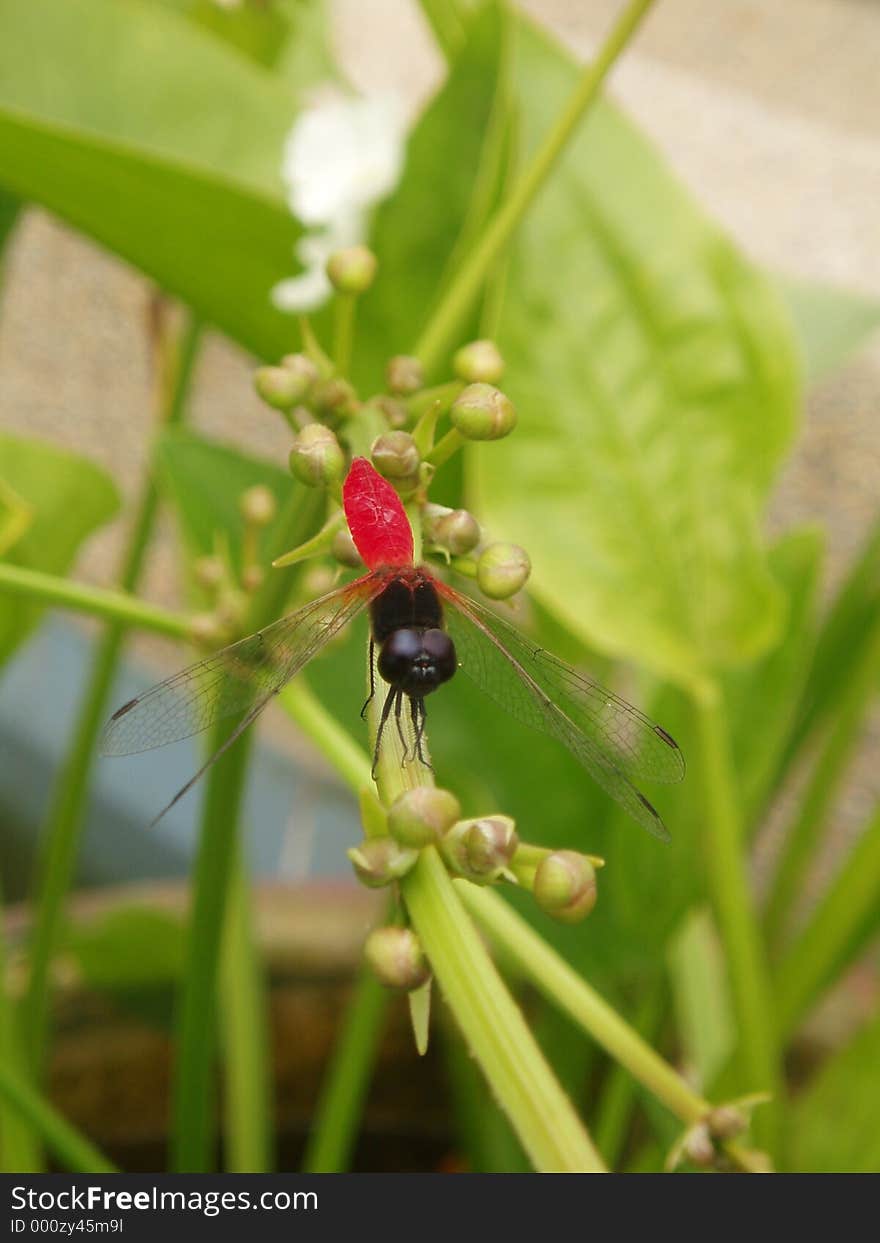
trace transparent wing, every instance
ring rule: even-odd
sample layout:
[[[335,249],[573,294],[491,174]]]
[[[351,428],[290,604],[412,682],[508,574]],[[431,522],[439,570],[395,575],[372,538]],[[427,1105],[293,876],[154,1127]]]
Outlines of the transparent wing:
[[[107,756],[122,756],[149,750],[202,732],[221,719],[248,712],[250,720],[339,631],[368,605],[382,587],[381,577],[370,575],[345,585],[247,637],[195,663],[120,707],[109,720],[101,739],[101,753]]]
[[[632,783],[631,777],[673,783],[684,776],[684,761],[679,748],[669,734],[627,702],[581,674],[534,643],[498,615],[440,583],[440,594],[453,606],[446,610],[445,623],[455,644],[461,668],[486,693],[517,720],[562,742],[606,792],[648,831],[666,841],[670,837],[657,811]]]

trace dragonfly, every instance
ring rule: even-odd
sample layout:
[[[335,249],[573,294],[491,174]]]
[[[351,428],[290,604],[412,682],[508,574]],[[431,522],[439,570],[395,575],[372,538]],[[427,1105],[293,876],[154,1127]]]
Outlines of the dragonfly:
[[[456,590],[424,565],[415,565],[412,530],[399,495],[365,458],[354,458],[343,485],[343,508],[353,540],[368,572],[250,635],[200,660],[119,707],[103,730],[102,754],[120,756],[147,751],[203,732],[224,718],[241,717],[226,740],[154,819],[154,824],[179,801],[283,689],[342,630],[366,610],[370,621],[370,699],[375,693],[375,670],[388,686],[376,733],[373,761],[374,772],[385,732],[393,719],[403,744],[403,759],[428,763],[424,753],[425,699],[461,670],[506,712],[523,725],[548,735],[567,748],[599,786],[648,832],[667,842],[670,836],[659,813],[637,787],[635,781],[678,782],[686,769],[681,750],[668,732],[630,704],[535,643],[495,611]],[[410,732],[411,754],[404,733],[404,721]]]

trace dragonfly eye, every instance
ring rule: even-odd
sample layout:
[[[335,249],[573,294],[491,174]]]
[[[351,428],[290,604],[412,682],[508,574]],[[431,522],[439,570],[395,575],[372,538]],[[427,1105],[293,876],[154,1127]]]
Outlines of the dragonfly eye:
[[[457,666],[454,644],[447,633],[439,629],[420,630],[411,628],[401,628],[392,632],[382,645],[378,662],[379,673],[385,681],[412,696],[424,696],[452,677]]]

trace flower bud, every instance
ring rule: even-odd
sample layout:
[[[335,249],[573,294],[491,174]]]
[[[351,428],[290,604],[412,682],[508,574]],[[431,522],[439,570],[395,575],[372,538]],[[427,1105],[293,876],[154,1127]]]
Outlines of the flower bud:
[[[481,530],[477,521],[469,511],[462,509],[457,509],[443,515],[434,524],[434,541],[444,547],[453,555],[460,556],[472,551],[479,543],[481,538]]]
[[[586,917],[595,905],[597,894],[595,869],[589,859],[575,851],[561,850],[547,855],[538,865],[534,880],[534,896],[543,910],[561,922],[573,924]]]
[[[390,393],[400,396],[408,396],[416,392],[424,386],[424,373],[422,365],[418,358],[406,355],[396,355],[389,360],[386,370],[386,383]]]
[[[260,527],[267,526],[275,517],[277,510],[277,504],[275,496],[271,489],[263,485],[255,485],[241,494],[239,501],[240,512],[247,523]]]
[[[388,812],[388,831],[400,845],[418,848],[438,842],[461,814],[460,804],[451,792],[433,787],[416,787],[405,791],[397,797]]]
[[[197,583],[206,591],[213,591],[223,583],[225,576],[225,567],[220,557],[214,556],[202,556],[195,561],[193,569]]]
[[[317,381],[312,390],[311,401],[315,411],[324,416],[334,416],[346,417],[355,414],[358,409],[357,393],[351,383],[339,376]]]
[[[506,599],[513,595],[523,587],[528,579],[531,568],[530,559],[524,549],[514,544],[502,542],[490,544],[478,558],[476,575],[478,584],[483,593],[491,599]]]
[[[708,1126],[704,1123],[697,1123],[688,1132],[684,1139],[682,1151],[689,1161],[698,1166],[705,1168],[711,1167],[715,1163],[716,1152]]]
[[[401,846],[390,837],[365,839],[358,847],[349,849],[347,853],[358,879],[369,888],[378,888],[388,885],[408,872],[418,860],[418,851]]]
[[[342,293],[355,295],[364,293],[370,288],[376,275],[378,264],[376,257],[370,249],[363,245],[356,245],[336,251],[328,260],[326,267],[327,275],[335,289]]]
[[[190,638],[195,644],[200,646],[215,647],[228,640],[228,633],[221,620],[213,613],[199,613],[190,618],[189,625]]]
[[[301,395],[301,387],[299,379],[285,367],[263,366],[255,371],[253,379],[255,389],[260,398],[268,405],[275,409],[288,410],[298,401]]]
[[[465,438],[473,440],[494,440],[505,436],[511,432],[516,424],[516,414],[513,404],[501,391],[486,383],[474,383],[467,386],[455,400],[450,408],[450,417],[453,425]]]
[[[307,354],[286,354],[280,361],[283,369],[295,376],[298,387],[297,401],[301,401],[321,375],[317,366]]]
[[[365,960],[383,984],[389,987],[410,991],[423,985],[430,976],[430,969],[419,941],[412,929],[398,926],[386,926],[375,930],[368,935],[364,948]]]
[[[248,593],[253,593],[261,587],[265,578],[265,574],[262,567],[256,564],[252,564],[245,567],[242,572],[241,581],[243,589]]]
[[[746,1118],[741,1110],[732,1105],[721,1105],[714,1108],[710,1113],[707,1120],[709,1129],[712,1135],[723,1140],[731,1139],[742,1133],[748,1127]]]
[[[420,463],[420,455],[413,437],[407,432],[398,430],[385,433],[376,438],[371,449],[371,459],[376,469],[384,478],[394,481],[411,479],[417,474]]]
[[[496,384],[501,380],[504,370],[504,361],[494,341],[483,339],[469,343],[457,351],[453,359],[453,370],[458,378],[470,384],[477,383]]]
[[[421,508],[420,513],[423,539],[428,543],[438,543],[437,530],[442,519],[453,512],[451,508],[427,501]]]
[[[344,527],[335,533],[331,549],[332,557],[342,565],[351,568],[358,568],[364,565],[348,529]]]
[[[320,424],[314,423],[306,426],[295,438],[289,460],[291,472],[299,481],[309,486],[326,486],[336,482],[341,478],[345,468],[345,459],[341,446],[332,431]]]
[[[514,822],[509,816],[500,815],[457,821],[441,841],[441,850],[451,869],[461,876],[478,884],[488,885],[497,882],[506,872],[519,842]]]

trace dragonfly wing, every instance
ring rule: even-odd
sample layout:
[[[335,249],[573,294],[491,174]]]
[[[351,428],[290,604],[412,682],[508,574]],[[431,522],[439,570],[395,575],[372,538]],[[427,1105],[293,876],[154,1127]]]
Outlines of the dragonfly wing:
[[[486,693],[517,720],[562,742],[615,801],[652,834],[666,841],[670,837],[657,811],[632,783],[634,777],[668,782],[680,780],[685,771],[681,752],[672,738],[635,708],[534,644],[500,616],[442,585],[441,593],[453,606],[446,611],[446,626],[455,644],[462,670]]]
[[[142,752],[200,733],[218,721],[245,712],[252,718],[325,644],[366,607],[383,585],[380,576],[370,575],[339,588],[240,641],[202,659],[122,706],[110,719],[101,738],[101,753],[110,757]]]

